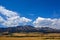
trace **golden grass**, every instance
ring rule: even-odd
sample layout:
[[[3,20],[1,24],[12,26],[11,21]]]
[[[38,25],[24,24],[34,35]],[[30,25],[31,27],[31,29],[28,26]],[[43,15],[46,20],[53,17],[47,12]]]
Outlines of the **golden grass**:
[[[13,35],[11,36],[2,36],[1,35],[0,40],[60,40],[60,33],[52,33],[48,34],[36,33],[13,33]]]

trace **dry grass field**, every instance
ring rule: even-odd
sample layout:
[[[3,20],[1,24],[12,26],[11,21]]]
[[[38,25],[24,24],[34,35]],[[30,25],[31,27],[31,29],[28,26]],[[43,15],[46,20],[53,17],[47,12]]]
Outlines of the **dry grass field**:
[[[0,36],[0,40],[60,40],[60,33],[51,33],[47,34],[37,33],[14,33],[11,35],[6,35]]]

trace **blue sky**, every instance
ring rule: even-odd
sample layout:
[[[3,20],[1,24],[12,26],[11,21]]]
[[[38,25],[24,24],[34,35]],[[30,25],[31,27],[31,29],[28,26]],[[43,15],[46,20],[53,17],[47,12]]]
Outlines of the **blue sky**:
[[[37,25],[36,23],[39,22],[38,24],[39,27],[41,23],[43,24],[44,23],[45,23],[44,26],[46,26],[47,24],[50,24],[48,25],[49,26],[51,25],[51,22],[54,23],[54,26],[58,26],[58,28],[60,28],[59,25],[60,25],[60,0],[0,0],[0,6],[3,6],[2,8],[0,7],[2,9],[2,11],[0,10],[1,13],[3,11],[5,13],[6,10],[8,10],[9,13],[10,13],[10,11],[13,11],[11,13],[13,13],[13,12],[17,12],[19,14],[19,16],[23,17],[21,19],[25,19],[25,21],[23,20],[25,22],[26,21],[27,22],[26,20],[31,21],[30,19],[32,19],[32,22],[28,24],[35,23]],[[2,16],[6,20],[5,18],[6,18],[5,15],[2,15],[4,13],[0,14],[0,16]],[[7,16],[9,15],[10,18],[11,15],[6,12],[8,15],[6,15]],[[14,16],[18,14],[14,14],[14,15],[12,14]],[[11,22],[9,21],[10,19],[8,19],[8,22]],[[21,18],[16,16],[17,18]],[[13,20],[15,20],[13,19]],[[59,23],[59,25],[58,24]],[[4,7],[5,7],[5,8]],[[4,11],[3,11],[4,10]],[[2,18],[1,18],[2,19]],[[3,20],[4,21],[4,20]],[[42,20],[43,20],[43,21]],[[54,20],[54,21],[53,21]],[[42,21],[42,22],[41,21]],[[52,21],[53,21],[53,22]],[[46,24],[46,25],[45,25]],[[0,26],[1,26],[1,25]]]
[[[33,19],[33,20],[39,16],[41,17],[50,18],[60,18],[60,0],[0,0],[0,5],[5,6],[7,9],[15,11],[19,13],[20,13],[21,16],[24,16],[28,18]]]

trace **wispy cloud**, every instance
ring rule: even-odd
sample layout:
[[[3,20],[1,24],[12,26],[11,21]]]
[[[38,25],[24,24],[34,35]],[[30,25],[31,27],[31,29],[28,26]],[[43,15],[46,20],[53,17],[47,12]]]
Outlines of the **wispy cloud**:
[[[60,12],[60,11],[53,11],[52,18],[58,18],[60,15],[59,16]]]
[[[31,16],[34,16],[36,14],[31,14],[33,13],[27,15]]]

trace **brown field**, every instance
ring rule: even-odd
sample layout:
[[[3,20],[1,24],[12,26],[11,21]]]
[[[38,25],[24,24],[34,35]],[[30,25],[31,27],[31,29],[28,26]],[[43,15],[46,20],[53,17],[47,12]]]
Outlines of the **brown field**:
[[[51,33],[47,34],[39,33],[14,33],[11,35],[6,35],[0,36],[0,40],[60,40],[60,33]]]

